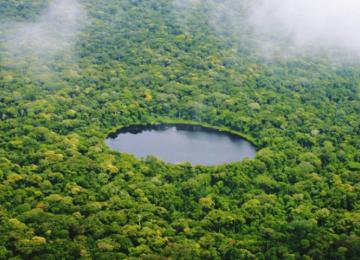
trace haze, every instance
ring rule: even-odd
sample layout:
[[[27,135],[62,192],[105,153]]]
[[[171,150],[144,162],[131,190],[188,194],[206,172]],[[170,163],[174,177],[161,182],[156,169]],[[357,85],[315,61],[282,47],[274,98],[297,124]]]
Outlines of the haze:
[[[285,52],[287,48],[316,51],[331,50],[350,52],[354,54],[360,55],[360,1],[354,0],[257,0],[253,1],[245,0],[226,0],[222,1],[210,0],[201,1],[191,0],[178,0],[177,4],[182,7],[186,6],[191,7],[197,6],[205,2],[210,4],[213,10],[210,12],[209,20],[216,30],[223,32],[227,32],[238,33],[239,38],[243,36],[245,28],[250,28],[256,39],[261,39],[257,47],[271,52],[271,47],[283,45],[279,48]]]
[[[71,0],[53,0],[49,5],[47,9],[43,11],[36,21],[27,23],[15,23],[1,25],[5,28],[4,45],[6,52],[6,57],[9,64],[16,67],[22,67],[26,66],[37,72],[42,72],[50,70],[55,64],[56,59],[69,65],[73,58],[73,48],[85,18],[85,13],[82,7],[77,1]]]
[[[257,32],[263,33],[269,36],[275,33],[288,37],[294,45],[303,46],[311,45],[309,46],[319,48],[325,47],[338,48],[349,51],[353,51],[360,55],[360,1],[354,0],[291,0],[261,0],[252,7],[252,11],[250,15],[250,22],[254,25]]]

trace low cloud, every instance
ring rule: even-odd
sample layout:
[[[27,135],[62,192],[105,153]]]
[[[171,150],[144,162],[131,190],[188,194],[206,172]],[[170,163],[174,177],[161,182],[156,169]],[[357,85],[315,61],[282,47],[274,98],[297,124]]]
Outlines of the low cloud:
[[[360,55],[360,1],[354,0],[277,0],[260,0],[253,5],[249,17],[249,21],[256,31],[270,38],[276,35],[287,39],[296,47],[331,48],[338,48],[347,51],[355,52]]]
[[[257,50],[261,53],[282,52],[284,56],[295,53],[300,54],[311,54],[324,51],[335,52],[340,52],[360,55],[360,1],[356,0],[225,0],[221,1],[215,0],[206,0],[202,1],[192,0],[176,0],[177,6],[181,6],[185,12],[194,8],[199,8],[203,3],[210,8],[208,20],[216,32],[237,35],[243,42],[247,42],[246,37],[255,39]]]
[[[57,66],[57,62],[68,64],[72,61],[74,55],[73,50],[78,35],[84,23],[86,16],[85,12],[79,2],[72,0],[53,0],[49,5],[40,15],[36,21],[25,23],[6,23],[1,26],[3,33],[4,63],[10,66],[18,67],[22,68],[26,67],[30,72],[48,72]]]

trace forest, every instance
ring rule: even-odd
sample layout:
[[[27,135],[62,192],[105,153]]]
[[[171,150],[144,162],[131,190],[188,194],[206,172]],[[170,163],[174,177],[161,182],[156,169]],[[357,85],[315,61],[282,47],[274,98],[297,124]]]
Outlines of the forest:
[[[208,16],[215,1],[195,1],[191,7],[183,7],[186,1],[168,0],[0,0],[0,259],[358,259],[360,252],[360,65],[350,54],[343,62],[325,52],[308,55],[295,55],[284,58],[276,51],[271,60],[259,54],[255,47],[261,40],[245,25],[233,31],[222,31],[221,27],[228,27],[226,20],[215,29]],[[258,148],[256,158],[217,166],[194,166],[189,163],[170,164],[151,156],[143,159],[111,150],[103,141],[110,133],[123,126],[156,122],[192,122],[236,131],[248,137]]]

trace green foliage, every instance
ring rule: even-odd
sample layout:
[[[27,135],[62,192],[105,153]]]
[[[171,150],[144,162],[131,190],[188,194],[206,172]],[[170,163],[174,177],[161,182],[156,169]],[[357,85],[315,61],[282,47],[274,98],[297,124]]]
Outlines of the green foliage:
[[[48,68],[56,77],[47,74],[40,78],[32,74],[32,69],[15,67],[0,62],[0,259],[22,258],[27,259],[162,259],[356,259],[360,254],[360,146],[359,97],[360,67],[355,64],[334,66],[325,59],[296,57],[278,62],[261,60],[249,44],[238,45],[231,34],[220,37],[209,27],[206,17],[206,8],[193,10],[192,17],[181,20],[183,13],[168,0],[131,0],[115,1],[83,0],[89,20],[76,44],[77,63],[64,69],[59,58],[58,68]],[[103,143],[107,134],[121,125],[169,121],[192,121],[238,131],[249,137],[260,148],[256,159],[214,167],[192,166],[188,163],[170,165],[153,158],[139,159],[112,151]],[[1,21],[33,21],[49,1],[0,1]],[[257,40],[247,35],[250,44]]]

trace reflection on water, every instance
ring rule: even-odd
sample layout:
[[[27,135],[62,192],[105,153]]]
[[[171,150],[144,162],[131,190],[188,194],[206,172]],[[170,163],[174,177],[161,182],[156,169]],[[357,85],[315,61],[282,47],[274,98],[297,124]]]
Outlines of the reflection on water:
[[[148,125],[146,126],[138,125],[122,128],[117,132],[110,135],[106,140],[107,145],[113,149],[120,152],[132,154],[138,157],[145,157],[149,155],[155,156],[162,160],[172,163],[189,162],[193,164],[212,165],[216,165],[236,161],[240,161],[246,158],[254,158],[256,154],[256,148],[249,142],[234,134],[200,126],[180,124],[162,124],[158,125]]]

